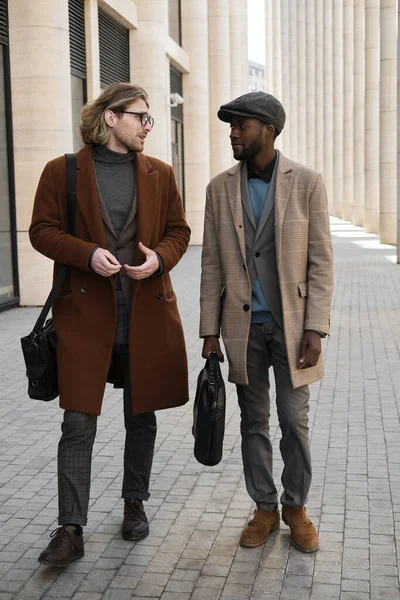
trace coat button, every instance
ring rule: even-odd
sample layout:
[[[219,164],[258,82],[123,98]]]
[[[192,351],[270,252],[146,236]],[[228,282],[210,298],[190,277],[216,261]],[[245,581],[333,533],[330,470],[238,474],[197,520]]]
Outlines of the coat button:
[[[88,288],[82,287],[80,290],[80,291],[82,294],[86,294],[88,290],[86,289]]]
[[[157,293],[156,296],[157,299],[161,299],[163,295],[162,293]]]
[[[259,257],[260,256],[260,252],[256,252],[255,255],[255,257]]]
[[[248,304],[244,304],[243,306],[243,310],[247,312],[248,310],[249,312],[250,306]]]

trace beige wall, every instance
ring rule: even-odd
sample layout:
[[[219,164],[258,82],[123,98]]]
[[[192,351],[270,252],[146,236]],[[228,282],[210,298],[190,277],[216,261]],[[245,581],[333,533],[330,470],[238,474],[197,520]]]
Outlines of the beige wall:
[[[208,104],[209,96],[208,63],[208,11],[206,2],[182,3],[182,46],[191,57],[190,71],[183,77],[185,158],[185,189],[186,211],[188,222],[192,230],[191,243],[201,245],[203,232],[205,189],[210,179],[210,150],[208,142],[203,133],[209,131],[209,111]]]
[[[218,109],[223,104],[228,102],[232,99],[231,84],[230,39],[229,0],[208,0],[209,59],[209,99],[210,133],[209,137],[210,151],[210,167],[211,177],[232,166],[232,155],[229,143],[229,128],[227,124],[220,121],[217,116]]]
[[[202,240],[205,190],[211,176],[229,167],[233,162],[229,139],[229,126],[217,119],[218,106],[247,91],[248,79],[247,39],[247,0],[206,0],[202,2],[182,2],[182,49],[169,35],[168,0],[84,0],[86,55],[86,84],[88,101],[100,94],[100,68],[98,18],[99,7],[129,30],[130,50],[130,78],[148,91],[156,126],[146,143],[146,153],[171,163],[171,122],[169,70],[171,65],[183,74],[184,145],[186,208],[188,221],[192,229],[191,243],[200,244]],[[51,286],[52,263],[32,249],[28,236],[33,200],[40,174],[48,160],[73,149],[72,121],[72,107],[67,0],[42,0],[38,2],[13,0],[9,2],[10,44],[12,83],[19,269],[22,305],[39,305],[43,302]]]
[[[397,97],[400,75],[398,43],[398,0],[304,0],[279,0],[279,11],[274,10],[275,0],[265,0],[269,21],[278,19],[277,26],[267,23],[267,35],[278,41],[275,30],[279,29],[279,50],[269,39],[266,43],[266,50],[273,48],[272,62],[281,74],[283,104],[287,110],[288,118],[282,141],[286,153],[323,173],[327,189],[331,214],[347,219],[371,232],[379,233],[381,242],[395,244],[400,237],[398,226],[400,222],[398,184],[398,142],[400,138],[398,120],[400,102]],[[303,145],[304,133],[302,119],[306,121],[307,152],[305,157]],[[304,55],[306,55],[306,104],[304,100]],[[305,41],[304,36],[304,5],[306,16]]]
[[[39,3],[28,3],[24,0],[13,0],[9,5],[11,78],[12,94],[17,226],[21,305],[42,303],[50,288],[51,272],[51,263],[33,251],[29,243],[28,232],[35,192],[40,174],[48,160],[72,150],[72,122],[67,3],[60,0],[43,0]]]

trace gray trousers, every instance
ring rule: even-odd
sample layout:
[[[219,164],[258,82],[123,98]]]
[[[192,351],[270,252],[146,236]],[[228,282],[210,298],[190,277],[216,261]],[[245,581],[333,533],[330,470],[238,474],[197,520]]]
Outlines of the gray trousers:
[[[97,416],[66,410],[61,428],[62,434],[58,448],[58,475],[59,525],[71,524],[86,525],[90,492],[92,451],[97,425]],[[129,350],[128,345],[114,345],[114,350],[119,356],[123,370],[124,380],[124,418],[126,431],[124,457],[124,471],[122,491],[122,498],[134,498],[146,501],[149,497],[149,483],[154,451],[157,425],[154,412],[132,415],[131,397],[129,375]]]
[[[299,507],[306,503],[311,482],[311,460],[308,436],[309,391],[306,385],[294,390],[290,377],[284,333],[274,322],[260,324],[252,324],[250,330],[247,360],[249,385],[238,385],[237,390],[241,416],[242,456],[247,490],[257,507],[266,510],[276,510],[278,506],[278,497],[273,478],[273,455],[269,429],[270,407],[270,395],[269,366],[273,367],[276,386],[276,404],[281,433],[280,450],[284,465],[282,476],[283,492],[281,496],[282,505],[288,507]]]

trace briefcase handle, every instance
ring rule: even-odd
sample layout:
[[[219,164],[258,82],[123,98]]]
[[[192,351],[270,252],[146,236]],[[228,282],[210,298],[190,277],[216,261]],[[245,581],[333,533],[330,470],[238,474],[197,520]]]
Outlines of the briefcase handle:
[[[77,162],[75,154],[65,154],[66,160],[67,199],[68,233],[74,236],[76,228],[76,192],[77,170]],[[58,273],[48,297],[36,322],[32,331],[36,335],[40,334],[47,316],[53,303],[59,292],[62,284],[69,270],[69,265],[62,265]]]
[[[216,353],[215,352],[211,352],[208,357],[206,364],[206,368],[208,372],[208,378],[209,384],[213,385],[222,381],[222,374],[220,366],[220,362]]]

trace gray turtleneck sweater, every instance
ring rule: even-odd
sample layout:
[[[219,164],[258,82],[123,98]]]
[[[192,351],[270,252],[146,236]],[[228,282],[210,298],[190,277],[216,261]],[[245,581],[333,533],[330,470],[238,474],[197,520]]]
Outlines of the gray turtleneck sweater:
[[[130,211],[134,197],[136,183],[135,162],[134,164],[135,153],[131,152],[126,154],[115,152],[102,145],[95,145],[93,150],[95,169],[99,191],[105,203],[116,233],[118,238],[124,226]]]

